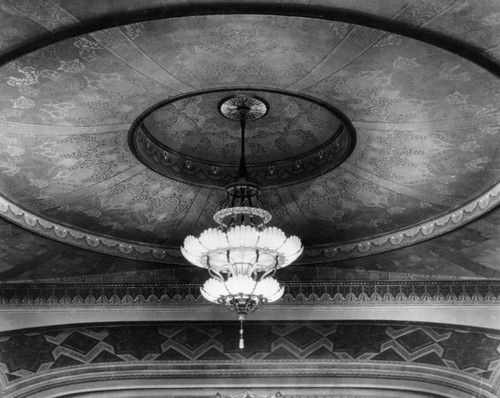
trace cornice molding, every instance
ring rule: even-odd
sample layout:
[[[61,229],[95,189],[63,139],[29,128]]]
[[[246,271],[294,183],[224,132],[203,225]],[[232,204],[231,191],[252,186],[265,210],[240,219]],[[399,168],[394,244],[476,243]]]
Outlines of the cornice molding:
[[[371,239],[356,241],[338,245],[306,248],[301,263],[316,263],[360,257],[392,250],[407,246],[433,238],[463,226],[493,209],[500,203],[500,182],[482,195],[462,206],[443,215],[405,229],[378,236]],[[116,239],[106,236],[102,236],[54,222],[26,210],[0,195],[0,215],[22,227],[48,238],[85,249],[116,256],[147,261],[170,264],[184,263],[179,248],[143,244],[143,243]]]
[[[407,228],[378,236],[367,240],[356,241],[349,243],[319,248],[310,248],[306,254],[311,260],[311,262],[318,261],[333,260],[331,259],[340,260],[350,258],[359,257],[392,250],[407,246],[434,238],[463,226],[491,210],[500,204],[500,183],[498,183],[482,195],[464,205],[445,214]]]
[[[490,384],[464,372],[425,365],[384,362],[367,365],[366,361],[303,361],[289,360],[273,361],[257,360],[252,362],[242,363],[235,361],[198,361],[187,365],[177,362],[156,363],[152,361],[139,361],[105,364],[79,365],[77,369],[65,368],[48,371],[51,377],[46,374],[34,374],[24,380],[10,384],[0,378],[0,384],[6,397],[27,398],[35,395],[39,397],[51,397],[62,391],[69,393],[86,385],[86,391],[100,391],[99,386],[109,391],[116,388],[109,385],[110,380],[114,385],[121,385],[120,389],[137,389],[140,385],[165,389],[193,387],[207,389],[230,385],[234,387],[240,385],[261,387],[273,385],[279,378],[283,387],[304,388],[323,388],[374,387],[404,392],[428,391],[439,397],[462,398],[473,396],[483,398],[495,398],[495,392]]]
[[[323,307],[343,305],[392,304],[401,305],[420,304],[465,304],[469,303],[500,304],[500,281],[418,281],[392,282],[384,281],[382,282],[345,282],[307,283],[285,282],[285,296],[272,307],[303,306],[315,305]],[[205,301],[200,294],[200,284],[163,284],[159,283],[143,284],[48,284],[26,283],[1,283],[0,288],[0,306],[4,308],[41,307],[98,307],[103,306],[132,307],[139,306],[162,307],[207,306],[207,310],[211,308],[220,308]]]

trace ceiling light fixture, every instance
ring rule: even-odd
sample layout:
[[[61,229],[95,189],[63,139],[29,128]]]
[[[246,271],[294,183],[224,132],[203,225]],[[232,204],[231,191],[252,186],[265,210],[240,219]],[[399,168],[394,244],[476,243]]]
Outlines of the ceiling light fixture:
[[[299,238],[295,236],[287,237],[281,229],[274,227],[266,227],[272,217],[270,213],[264,210],[258,196],[260,191],[258,185],[250,179],[246,166],[245,151],[245,130],[247,122],[259,119],[266,115],[269,109],[267,102],[260,98],[251,96],[232,96],[222,100],[219,104],[219,111],[225,117],[232,120],[239,121],[241,129],[241,156],[238,170],[235,180],[226,187],[226,199],[213,217],[220,227],[207,229],[197,238],[191,235],[186,237],[181,251],[185,258],[196,266],[208,269],[211,278],[206,281],[201,289],[202,295],[209,301],[226,306],[237,313],[240,324],[240,348],[244,348],[243,333],[243,323],[247,314],[256,310],[264,304],[274,302],[282,297],[284,289],[273,276],[277,269],[288,266],[302,254],[303,247]]]

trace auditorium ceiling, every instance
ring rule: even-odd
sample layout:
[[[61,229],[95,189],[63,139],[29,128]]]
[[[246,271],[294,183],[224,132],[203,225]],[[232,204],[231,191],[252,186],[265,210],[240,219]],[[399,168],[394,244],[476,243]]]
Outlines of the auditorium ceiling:
[[[342,12],[300,3],[275,8],[271,2],[252,2],[235,9],[224,3],[211,7],[205,4],[193,9],[188,4],[116,2],[40,1],[1,1],[0,62],[0,206],[2,237],[0,242],[1,280],[53,280],[116,273],[186,268],[178,249],[185,236],[215,225],[211,217],[224,197],[224,185],[234,176],[238,160],[239,126],[220,115],[217,104],[225,97],[241,93],[259,96],[269,102],[269,114],[248,126],[247,155],[250,171],[262,187],[261,200],[274,217],[272,224],[301,237],[307,247],[298,267],[312,264],[323,269],[370,271],[382,278],[386,273],[439,278],[498,278],[499,216],[493,209],[499,201],[500,82],[498,78],[500,13],[496,1],[482,2],[480,7],[461,1],[425,2],[398,1],[334,3]]]
[[[495,398],[500,390],[500,283],[500,21],[499,0],[377,0],[211,1],[175,0],[0,0],[0,371],[0,393],[8,397],[108,397],[108,387],[116,397],[200,396],[250,385],[267,393],[279,382],[288,387],[287,396],[332,396],[319,387],[335,385],[338,397],[449,398]],[[179,249],[185,237],[216,226],[212,217],[225,197],[224,187],[235,176],[239,163],[240,126],[219,112],[222,101],[234,95],[256,96],[268,104],[268,114],[247,124],[246,151],[249,172],[261,187],[261,202],[273,217],[271,224],[301,238],[306,249],[297,262],[277,273],[277,279],[286,283],[285,299],[253,314],[248,323],[248,346],[236,349],[234,314],[202,301],[197,285],[207,279],[206,272],[185,262]]]

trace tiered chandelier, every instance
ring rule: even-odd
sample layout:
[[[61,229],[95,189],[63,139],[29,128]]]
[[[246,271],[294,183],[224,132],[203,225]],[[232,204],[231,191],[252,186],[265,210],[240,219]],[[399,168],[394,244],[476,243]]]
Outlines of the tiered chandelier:
[[[282,297],[284,289],[273,276],[277,269],[286,267],[301,255],[303,247],[299,238],[295,236],[287,237],[281,229],[274,227],[266,227],[272,217],[270,213],[264,210],[258,196],[260,191],[258,185],[250,179],[246,166],[245,153],[245,128],[248,121],[260,119],[268,113],[269,106],[263,99],[251,96],[234,96],[221,100],[218,111],[228,119],[239,121],[241,129],[241,156],[236,179],[226,187],[226,199],[213,217],[220,227],[207,229],[197,238],[191,235],[186,237],[181,251],[185,258],[193,264],[207,269],[211,277],[203,285],[201,292],[206,299],[214,303],[223,304],[236,313],[241,324],[240,333],[240,348],[244,348],[243,337],[243,323],[247,314],[256,310],[264,304],[274,302]]]

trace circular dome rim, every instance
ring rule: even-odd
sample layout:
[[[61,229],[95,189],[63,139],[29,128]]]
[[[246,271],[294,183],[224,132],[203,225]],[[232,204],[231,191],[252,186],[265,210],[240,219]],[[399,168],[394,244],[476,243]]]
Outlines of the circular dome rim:
[[[278,187],[294,185],[316,178],[332,171],[346,161],[356,148],[357,136],[356,129],[346,115],[338,108],[320,99],[313,96],[282,89],[269,87],[227,86],[192,91],[173,96],[158,102],[142,112],[134,121],[127,133],[129,148],[137,160],[151,170],[163,177],[169,178],[189,185],[219,189],[223,189],[231,179],[218,181],[213,180],[201,181],[190,178],[190,174],[179,175],[167,170],[151,158],[143,157],[138,147],[141,134],[151,143],[155,150],[168,152],[171,156],[175,156],[180,160],[187,160],[208,168],[216,166],[231,171],[231,175],[235,176],[238,168],[238,163],[213,162],[183,153],[169,147],[157,139],[143,126],[143,122],[156,111],[183,99],[217,93],[235,93],[239,92],[256,93],[268,93],[297,98],[318,106],[327,111],[340,122],[340,126],[322,143],[300,154],[274,161],[260,162],[253,162],[247,155],[247,167],[253,178],[257,177],[255,171],[271,167],[290,165],[292,163],[310,159],[322,151],[335,144],[345,136],[346,148],[339,152],[340,156],[335,156],[326,164],[322,163],[312,172],[301,177],[293,176],[288,180],[275,182],[274,178],[268,181],[262,178],[256,180],[261,190],[274,189]]]

